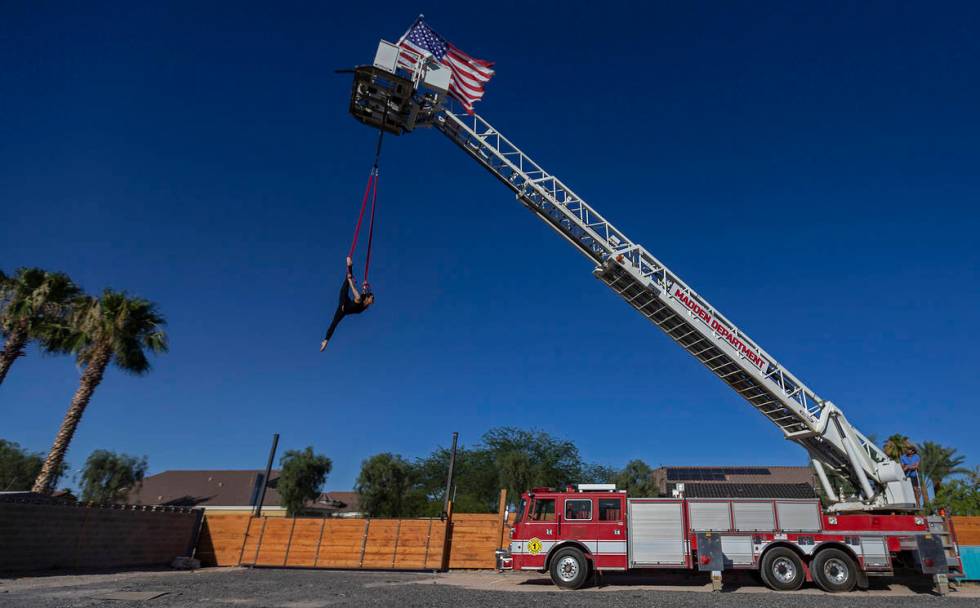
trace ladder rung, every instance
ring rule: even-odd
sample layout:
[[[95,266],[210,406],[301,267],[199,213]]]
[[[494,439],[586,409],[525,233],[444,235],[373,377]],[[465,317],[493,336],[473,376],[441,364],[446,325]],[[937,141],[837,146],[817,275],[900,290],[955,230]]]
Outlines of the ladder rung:
[[[695,340],[687,344],[681,344],[685,349],[689,350],[699,345],[705,341],[704,337],[699,337]],[[684,336],[684,340],[685,339],[693,334],[688,334]],[[680,342],[680,340],[677,341]]]

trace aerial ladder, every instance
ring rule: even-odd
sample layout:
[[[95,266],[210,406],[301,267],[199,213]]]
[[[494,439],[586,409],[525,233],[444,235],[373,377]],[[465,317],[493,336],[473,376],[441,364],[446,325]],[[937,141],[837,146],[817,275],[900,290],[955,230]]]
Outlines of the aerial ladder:
[[[389,42],[381,41],[373,65],[356,67],[349,110],[354,117],[365,124],[397,135],[426,127],[436,128],[511,190],[515,198],[596,265],[592,274],[711,371],[782,431],[784,437],[806,449],[823,490],[831,503],[830,512],[872,511],[887,512],[911,511],[917,508],[913,488],[902,467],[850,423],[840,408],[808,387],[643,246],[630,239],[556,176],[546,171],[480,115],[453,112],[447,93],[449,80],[446,68],[419,55],[413,57],[414,70],[399,67],[399,55],[412,52]],[[853,491],[849,495],[833,483],[834,474],[848,481]]]

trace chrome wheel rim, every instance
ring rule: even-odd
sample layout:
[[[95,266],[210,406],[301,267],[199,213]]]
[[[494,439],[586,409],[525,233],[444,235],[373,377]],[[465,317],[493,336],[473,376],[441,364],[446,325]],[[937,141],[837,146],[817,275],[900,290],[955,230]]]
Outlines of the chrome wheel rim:
[[[785,557],[778,557],[773,562],[771,569],[773,575],[780,583],[789,583],[795,580],[797,575],[797,568],[793,560]]]
[[[842,585],[849,579],[849,569],[847,565],[843,560],[836,558],[830,558],[823,564],[823,573],[827,581],[835,585]]]
[[[557,566],[558,577],[565,582],[570,582],[576,578],[580,569],[578,561],[573,557],[567,556],[560,559]]]

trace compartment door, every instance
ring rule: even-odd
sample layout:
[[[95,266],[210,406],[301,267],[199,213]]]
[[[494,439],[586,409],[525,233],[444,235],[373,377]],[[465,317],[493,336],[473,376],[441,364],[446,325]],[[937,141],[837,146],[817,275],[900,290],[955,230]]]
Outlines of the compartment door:
[[[629,501],[629,551],[631,567],[670,567],[687,566],[687,545],[685,535],[682,502],[664,501],[637,502]]]

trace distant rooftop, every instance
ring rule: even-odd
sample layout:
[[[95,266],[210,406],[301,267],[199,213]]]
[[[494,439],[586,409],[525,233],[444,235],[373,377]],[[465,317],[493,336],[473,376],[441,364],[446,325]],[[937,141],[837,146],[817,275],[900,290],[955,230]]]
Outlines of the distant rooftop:
[[[130,503],[148,505],[200,506],[205,508],[227,507],[250,508],[257,504],[265,470],[170,470],[147,477],[139,490],[131,493]],[[307,508],[335,513],[349,513],[358,511],[357,493],[346,491],[323,492],[318,499],[309,504]],[[276,487],[280,471],[272,470],[270,476],[270,482],[263,501],[263,507],[280,507],[281,499]]]

